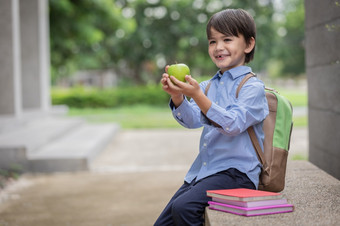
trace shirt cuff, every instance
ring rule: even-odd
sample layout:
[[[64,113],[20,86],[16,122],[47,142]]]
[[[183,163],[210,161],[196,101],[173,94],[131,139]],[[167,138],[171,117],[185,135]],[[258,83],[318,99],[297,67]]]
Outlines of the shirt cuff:
[[[179,120],[182,121],[182,112],[185,112],[185,110],[189,105],[189,103],[186,97],[184,95],[184,99],[182,103],[176,108],[176,107],[173,102],[171,98],[170,101],[169,106],[172,111],[174,117]]]

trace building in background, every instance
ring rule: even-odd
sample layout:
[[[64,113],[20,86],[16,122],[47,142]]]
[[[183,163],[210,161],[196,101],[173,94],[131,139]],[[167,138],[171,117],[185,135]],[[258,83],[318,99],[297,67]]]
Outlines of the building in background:
[[[87,124],[82,120],[63,117],[66,111],[62,109],[61,113],[51,106],[50,93],[50,64],[48,0],[0,0],[0,124],[0,169],[19,168],[25,171],[46,172],[88,170],[91,161],[107,144],[119,127],[111,124],[101,125]]]

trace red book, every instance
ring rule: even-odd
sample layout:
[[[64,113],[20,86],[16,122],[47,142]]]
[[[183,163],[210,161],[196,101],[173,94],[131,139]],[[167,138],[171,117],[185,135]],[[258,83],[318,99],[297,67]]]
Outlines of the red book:
[[[267,200],[280,199],[282,198],[282,194],[273,192],[264,191],[249,189],[243,188],[240,188],[236,189],[232,189],[212,190],[208,190],[207,192],[207,196],[214,198],[225,199],[225,200],[244,201],[242,202],[254,201]]]

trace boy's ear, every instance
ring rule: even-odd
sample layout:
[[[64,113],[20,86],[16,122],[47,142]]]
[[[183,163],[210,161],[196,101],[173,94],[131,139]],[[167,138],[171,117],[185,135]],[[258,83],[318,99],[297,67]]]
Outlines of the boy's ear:
[[[247,44],[247,48],[246,46],[245,53],[247,54],[251,52],[255,46],[255,42],[256,42],[254,37],[251,37],[251,38]]]

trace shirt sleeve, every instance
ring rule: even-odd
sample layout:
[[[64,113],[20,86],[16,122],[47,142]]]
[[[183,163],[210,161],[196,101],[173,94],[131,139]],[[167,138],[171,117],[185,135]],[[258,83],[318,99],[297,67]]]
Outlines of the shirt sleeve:
[[[202,126],[202,125],[199,119],[200,119],[200,110],[199,108],[193,100],[188,101],[186,97],[185,97],[181,105],[176,108],[171,99],[169,105],[172,111],[173,116],[178,123],[187,128],[198,128]]]
[[[176,120],[179,123],[183,126],[187,128],[198,128],[202,127],[204,122],[202,124],[202,116],[203,114],[198,106],[193,99],[188,100],[185,96],[184,100],[181,104],[181,105],[176,108],[171,99],[169,105],[172,111],[173,116]],[[203,81],[205,82],[200,83],[200,87],[203,92],[204,92],[206,87],[208,83],[208,81]]]
[[[221,132],[227,134],[235,136],[245,131],[249,127],[253,125],[257,124],[263,121],[268,114],[268,106],[267,101],[265,95],[264,84],[255,78],[253,78],[246,82],[240,91],[237,100],[235,97],[235,102],[230,104],[225,108],[213,103],[207,113],[207,118],[215,123],[219,125]]]

